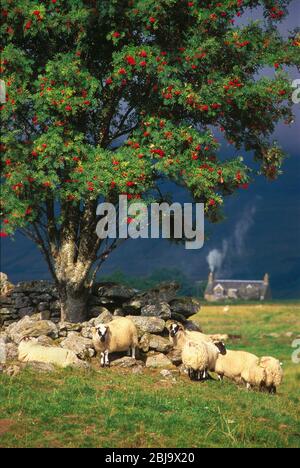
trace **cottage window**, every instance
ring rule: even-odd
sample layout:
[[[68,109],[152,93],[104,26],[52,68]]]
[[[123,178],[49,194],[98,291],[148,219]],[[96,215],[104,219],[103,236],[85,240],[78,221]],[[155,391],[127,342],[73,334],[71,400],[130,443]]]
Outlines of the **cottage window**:
[[[238,297],[238,291],[239,290],[235,289],[232,288],[228,290],[228,298],[235,299],[239,298]]]
[[[220,284],[218,285],[214,288],[214,292],[215,296],[219,298],[224,296],[224,289]]]

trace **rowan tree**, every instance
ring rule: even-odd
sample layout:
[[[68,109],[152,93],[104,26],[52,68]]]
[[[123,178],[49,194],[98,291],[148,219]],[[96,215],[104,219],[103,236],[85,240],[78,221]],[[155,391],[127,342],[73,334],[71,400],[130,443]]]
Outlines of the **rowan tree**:
[[[296,31],[287,38],[281,36],[277,26],[287,13],[289,0],[44,0],[3,0],[1,18],[1,77],[5,82],[7,91],[6,102],[0,106],[3,125],[1,149],[2,184],[1,219],[1,237],[12,236],[17,229],[37,243],[45,257],[60,294],[62,320],[77,321],[85,319],[88,282],[93,270],[118,245],[117,240],[108,246],[96,236],[96,208],[100,200],[117,204],[119,194],[126,194],[129,200],[163,197],[160,187],[161,181],[168,180],[185,187],[197,202],[204,202],[206,215],[212,222],[219,219],[225,197],[248,185],[256,172],[274,180],[280,172],[284,154],[271,138],[276,123],[282,120],[288,123],[292,120],[291,99],[292,87],[284,66],[299,65],[299,36]],[[260,21],[242,25],[239,20],[249,9],[261,6],[264,13]],[[224,158],[215,133],[220,130],[232,147],[232,157]],[[236,154],[244,150],[254,154],[255,166]],[[275,72],[269,78],[263,70],[270,66]]]

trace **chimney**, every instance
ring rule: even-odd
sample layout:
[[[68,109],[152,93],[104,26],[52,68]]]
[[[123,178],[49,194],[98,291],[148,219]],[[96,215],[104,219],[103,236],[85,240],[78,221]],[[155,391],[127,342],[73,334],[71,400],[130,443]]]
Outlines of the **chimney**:
[[[264,277],[264,284],[265,286],[269,286],[270,281],[269,276],[270,275],[266,273]]]
[[[211,285],[215,282],[214,281],[215,277],[213,272],[210,272],[209,275],[208,280],[208,284]]]

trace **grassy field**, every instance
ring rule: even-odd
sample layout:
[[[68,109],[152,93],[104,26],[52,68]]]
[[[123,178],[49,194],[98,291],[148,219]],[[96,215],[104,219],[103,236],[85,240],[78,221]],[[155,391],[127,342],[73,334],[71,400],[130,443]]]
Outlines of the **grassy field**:
[[[131,371],[111,369],[84,373],[68,370],[46,375],[24,372],[14,379],[0,375],[0,447],[191,447],[300,447],[300,365],[293,364],[291,359],[293,338],[286,335],[292,332],[300,335],[300,304],[283,304],[231,306],[229,313],[219,306],[205,306],[201,313],[195,317],[207,332],[213,333],[218,332],[241,335],[241,339],[237,339],[230,343],[229,349],[246,349],[259,355],[274,355],[284,362],[285,380],[276,397],[248,391],[229,382],[221,383],[212,381],[204,383],[191,382],[185,377],[176,377],[176,381],[163,379],[159,372],[147,371],[141,375],[134,375]]]

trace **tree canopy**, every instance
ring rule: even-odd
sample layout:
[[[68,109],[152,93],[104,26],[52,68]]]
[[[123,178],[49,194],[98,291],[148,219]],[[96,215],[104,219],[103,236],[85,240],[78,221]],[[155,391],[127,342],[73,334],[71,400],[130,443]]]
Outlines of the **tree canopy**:
[[[97,200],[101,199],[117,203],[118,194],[127,194],[129,200],[144,198],[150,193],[159,193],[159,182],[166,179],[186,187],[196,200],[204,203],[207,216],[214,222],[219,219],[224,197],[248,186],[253,176],[253,169],[237,151],[253,151],[257,171],[273,180],[279,174],[284,154],[271,138],[276,123],[282,120],[289,124],[292,120],[291,83],[284,66],[299,65],[299,36],[296,31],[287,38],[281,37],[277,25],[287,14],[288,0],[121,0],[3,0],[1,22],[1,78],[6,82],[7,100],[0,108],[4,127],[1,140],[2,193],[1,210],[1,237],[8,236],[20,229],[41,246],[54,276],[59,278],[57,262],[67,241],[69,266],[86,263],[88,271],[96,259],[100,243],[95,234]],[[248,9],[261,6],[263,19],[243,25],[240,20]],[[225,138],[232,146],[232,158],[223,158],[215,130],[221,130]],[[262,73],[267,66],[274,70],[273,77]]]

